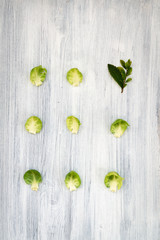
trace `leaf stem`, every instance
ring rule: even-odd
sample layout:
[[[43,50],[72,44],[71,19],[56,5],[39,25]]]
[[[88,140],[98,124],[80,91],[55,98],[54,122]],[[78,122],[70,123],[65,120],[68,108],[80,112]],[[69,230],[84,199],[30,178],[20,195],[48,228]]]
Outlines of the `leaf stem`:
[[[123,82],[123,86],[121,92],[122,93],[123,93],[124,85],[125,87],[126,79],[128,77],[126,77]]]

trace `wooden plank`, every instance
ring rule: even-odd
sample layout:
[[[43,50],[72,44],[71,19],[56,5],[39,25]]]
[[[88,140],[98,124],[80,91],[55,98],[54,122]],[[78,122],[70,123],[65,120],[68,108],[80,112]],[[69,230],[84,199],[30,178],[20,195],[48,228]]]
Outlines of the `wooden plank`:
[[[0,131],[0,217],[0,240],[7,240],[93,240],[104,240],[108,239],[117,240],[159,240],[160,232],[160,164],[159,160],[160,122],[159,114],[160,104],[159,96],[160,72],[160,16],[160,2],[156,0],[120,0],[80,0],[61,0],[9,1],[1,0],[0,7],[0,70],[1,74],[0,83],[0,112],[1,116]],[[129,57],[133,63],[133,81],[129,83],[122,95],[120,87],[111,79],[107,69],[107,63],[118,65],[120,59],[127,60]],[[104,178],[107,172],[112,170],[116,171],[125,179],[123,188],[115,194],[109,192],[104,185]],[[24,171],[34,167],[42,173],[43,181],[38,192],[32,192],[29,186],[25,185],[23,178]],[[37,88],[30,83],[29,79],[30,69],[41,64],[48,69],[47,78],[43,85]],[[76,192],[71,193],[65,188],[64,181],[65,175],[72,169],[78,172],[82,180],[82,187]],[[41,133],[34,136],[25,131],[24,126],[26,119],[34,114],[42,119],[44,127]],[[121,139],[115,139],[110,132],[110,124],[118,118],[122,118],[129,122],[130,127]],[[66,80],[66,72],[73,67],[77,67],[84,74],[84,82],[77,88],[72,87]],[[66,127],[65,120],[68,115],[73,115],[79,118],[82,124],[78,135],[71,135]]]

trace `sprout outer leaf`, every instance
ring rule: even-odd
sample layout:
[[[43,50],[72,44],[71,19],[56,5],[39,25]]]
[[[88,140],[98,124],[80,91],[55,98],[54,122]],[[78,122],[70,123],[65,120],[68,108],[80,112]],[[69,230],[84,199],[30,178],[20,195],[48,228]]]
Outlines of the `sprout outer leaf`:
[[[74,134],[78,134],[77,133],[81,124],[78,118],[77,118],[73,116],[69,116],[68,118],[67,116],[66,123],[67,127],[69,130],[70,131]]]
[[[42,122],[39,118],[35,116],[30,116],[32,117],[28,118],[25,124],[25,127],[28,132],[32,134],[35,134],[40,132],[42,128]]]
[[[74,86],[79,86],[79,85],[82,81],[83,80],[83,76],[81,72],[76,68],[74,68],[70,69],[67,73],[67,76],[66,77],[69,83]]]
[[[74,171],[72,171],[68,173],[65,178],[65,182],[66,186],[70,191],[74,191],[78,189],[76,188],[79,188],[81,184],[81,180],[79,174]]]
[[[40,173],[36,170],[32,169],[29,170],[25,173],[23,179],[24,177],[24,182],[25,180],[26,184],[31,185],[31,189],[34,191],[37,191],[39,186],[39,182],[40,183],[42,182],[42,178]]]
[[[104,182],[106,187],[109,188],[109,189],[111,192],[115,192],[117,191],[117,187],[119,191],[122,186],[124,178],[121,177],[118,173],[113,171],[114,172],[109,172],[105,177]]]
[[[46,68],[42,68],[41,64],[40,66],[35,67],[31,70],[30,75],[30,81],[31,81],[33,85],[39,86],[42,85],[42,84],[44,81],[46,77],[47,71],[47,69]]]
[[[130,126],[125,120],[121,119],[118,119],[112,123],[110,130],[113,135],[118,138],[121,137],[126,130],[128,126]]]

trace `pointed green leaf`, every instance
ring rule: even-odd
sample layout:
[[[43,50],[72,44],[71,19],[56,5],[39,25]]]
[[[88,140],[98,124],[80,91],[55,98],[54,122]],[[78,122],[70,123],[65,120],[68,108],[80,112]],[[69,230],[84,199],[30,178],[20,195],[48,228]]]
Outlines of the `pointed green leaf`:
[[[123,80],[127,79],[126,78],[125,70],[121,67],[117,67],[119,70],[122,76]]]
[[[118,68],[113,65],[109,64],[108,65],[108,69],[110,74],[113,78],[118,84],[122,89],[123,87],[123,79],[121,74]]]
[[[132,71],[132,67],[130,67],[127,71],[126,77],[127,76],[131,75]]]
[[[120,62],[122,66],[122,67],[126,68],[125,65],[125,61],[121,60],[120,61]]]
[[[123,88],[125,88],[127,85],[128,84],[124,84]]]
[[[128,78],[126,81],[126,83],[130,82],[132,79],[133,78]]]
[[[125,63],[125,68],[128,69],[129,69],[132,63],[130,59]]]

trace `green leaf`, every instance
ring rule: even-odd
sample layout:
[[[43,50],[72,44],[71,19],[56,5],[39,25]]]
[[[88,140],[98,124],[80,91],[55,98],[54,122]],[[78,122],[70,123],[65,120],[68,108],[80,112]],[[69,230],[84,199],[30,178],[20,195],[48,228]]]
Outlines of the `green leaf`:
[[[125,63],[125,68],[128,69],[129,69],[132,63],[130,59]]]
[[[128,78],[126,81],[127,84],[129,82],[132,81],[132,78]]]
[[[132,67],[130,67],[127,71],[126,77],[127,76],[131,75],[132,71]]]
[[[123,87],[123,79],[121,74],[118,68],[113,65],[109,64],[108,65],[108,69],[110,74],[113,78],[118,84],[122,89]]]
[[[121,67],[117,67],[119,70],[122,76],[123,80],[127,79],[126,78],[125,70]]]
[[[125,88],[127,85],[128,84],[124,84],[123,88]]]
[[[125,65],[125,61],[121,60],[120,61],[120,62],[122,66],[122,67],[126,68]]]

